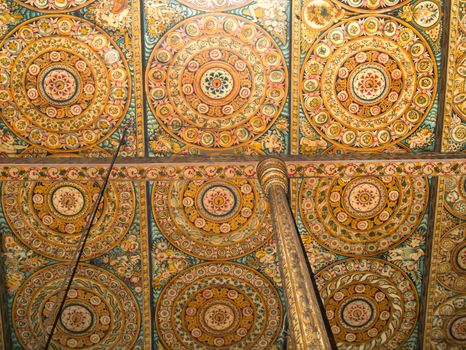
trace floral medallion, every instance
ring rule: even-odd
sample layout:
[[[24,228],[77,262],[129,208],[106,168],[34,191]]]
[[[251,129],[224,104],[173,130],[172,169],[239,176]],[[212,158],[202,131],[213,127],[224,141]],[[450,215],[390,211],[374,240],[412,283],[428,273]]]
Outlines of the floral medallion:
[[[269,240],[272,234],[272,228],[268,218],[268,205],[263,193],[256,191],[257,183],[248,180],[220,181],[204,181],[180,181],[169,184],[164,182],[158,182],[154,185],[153,198],[153,213],[158,226],[165,237],[180,250],[200,258],[210,260],[219,260],[236,258],[247,254],[257,249]]]
[[[48,13],[61,13],[65,12],[74,11],[88,5],[96,0],[13,0],[22,6],[23,6],[31,10],[36,11]]]
[[[445,177],[445,199],[446,209],[452,214],[462,219],[466,219],[466,177],[465,176],[461,177]]]
[[[139,332],[140,323],[139,308],[136,300],[130,291],[123,282],[105,270],[98,267],[86,264],[80,264],[78,268],[56,329],[51,348],[70,349],[101,349],[105,348],[120,349],[131,349]],[[53,306],[59,297],[58,292],[67,269],[67,264],[55,264],[42,269],[30,276],[17,292],[13,304],[12,314],[14,331],[24,349],[33,350],[43,349],[46,322],[53,310]]]
[[[466,348],[466,296],[459,295],[447,300],[441,304],[435,309],[433,322],[434,326],[432,330],[432,345],[439,349],[460,350]]]
[[[195,349],[208,348],[237,349],[270,349],[280,330],[282,316],[281,301],[273,286],[266,278],[255,271],[245,266],[232,263],[205,263],[183,271],[170,281],[161,294],[157,303],[156,318],[158,333],[166,347],[170,349]]]
[[[302,72],[302,103],[307,119],[323,137],[334,144],[353,150],[380,150],[403,140],[413,133],[426,117],[435,99],[437,88],[437,69],[433,53],[424,38],[406,23],[394,18],[380,15],[376,17],[360,16],[343,21],[329,29],[311,48],[305,60]]]
[[[466,224],[462,224],[445,233],[439,242],[439,260],[437,269],[437,279],[445,288],[462,293],[466,290]]]
[[[122,121],[128,108],[131,90],[130,72],[123,55],[118,47],[106,33],[85,20],[69,16],[43,16],[25,22],[9,34],[0,45],[0,115],[13,132],[29,143],[54,152],[82,150],[98,144],[110,135]]]
[[[406,240],[416,228],[422,218],[427,206],[428,192],[428,183],[426,178],[388,177],[366,177],[331,179],[308,179],[303,182],[300,192],[300,205],[301,217],[308,231],[322,246],[339,254],[351,256],[356,255],[370,256],[386,251]]]
[[[194,17],[178,24],[161,39],[151,54],[146,72],[147,88],[151,111],[165,130],[181,142],[207,149],[227,149],[239,147],[257,138],[270,128],[279,115],[286,101],[288,76],[285,60],[279,48],[272,39],[262,28],[247,20],[236,16],[219,14]]]
[[[429,29],[438,23],[441,17],[441,10],[439,4],[433,1],[427,0],[416,1],[412,10],[413,14],[413,19],[418,26],[422,28]]]
[[[406,274],[397,267],[379,259],[348,259],[333,264],[320,272],[315,277],[331,328],[339,348],[364,350],[369,349],[400,349],[404,343],[410,336],[417,322],[418,306],[418,298],[415,286]]]
[[[330,27],[338,18],[342,12],[341,13],[341,9],[337,8],[333,2],[329,0],[305,0],[302,9],[302,16],[304,27],[309,31],[321,31],[326,29]],[[301,33],[305,35],[308,33]]]
[[[386,12],[402,6],[408,3],[411,0],[336,0],[343,8],[361,13],[365,12],[372,13],[376,11],[379,12]]]
[[[100,184],[96,182],[32,182],[25,185],[19,182],[5,182],[3,186],[2,198],[4,211],[8,222],[17,238],[29,248],[40,254],[56,260],[67,260],[71,258],[97,198],[100,188]],[[115,247],[123,238],[131,226],[135,211],[135,194],[132,184],[124,182],[111,182],[104,195],[104,199],[99,207],[82,259],[86,260],[94,258],[103,254]]]
[[[213,12],[220,11],[226,11],[245,6],[254,1],[252,0],[179,0],[179,2],[187,6],[203,11]]]

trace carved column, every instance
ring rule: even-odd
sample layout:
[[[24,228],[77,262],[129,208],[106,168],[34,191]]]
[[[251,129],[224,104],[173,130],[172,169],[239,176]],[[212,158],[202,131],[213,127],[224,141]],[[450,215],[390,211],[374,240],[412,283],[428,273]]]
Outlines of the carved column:
[[[269,199],[276,241],[282,280],[285,292],[289,324],[289,330],[293,339],[292,348],[298,350],[325,349],[332,349],[330,338],[324,323],[324,317],[318,303],[318,294],[313,285],[311,278],[311,273],[308,267],[306,259],[289,205],[287,197],[288,185],[287,171],[285,163],[279,159],[272,158],[261,162],[258,166],[258,176],[262,187]]]

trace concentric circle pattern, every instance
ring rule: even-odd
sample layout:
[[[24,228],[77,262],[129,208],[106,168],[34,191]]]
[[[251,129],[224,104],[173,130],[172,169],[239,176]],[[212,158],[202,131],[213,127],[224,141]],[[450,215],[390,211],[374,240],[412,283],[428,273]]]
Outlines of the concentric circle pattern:
[[[152,112],[166,131],[183,143],[208,149],[227,149],[241,146],[259,137],[270,127],[279,115],[286,101],[288,76],[285,60],[279,48],[272,39],[262,28],[247,20],[231,15],[223,14],[198,16],[180,23],[167,33],[159,42],[151,54],[146,74],[147,92]]]
[[[52,347],[63,349],[102,349],[106,348],[119,349],[131,349],[139,332],[140,320],[138,304],[131,292],[124,283],[108,272],[100,268],[86,264],[79,264],[77,271],[60,319],[58,323],[52,343]],[[56,264],[47,267],[33,274],[19,289],[14,300],[12,314],[15,333],[24,349],[33,350],[43,349],[43,344],[46,321],[52,311],[54,303],[58,300],[58,292],[67,269],[67,264]]]
[[[336,263],[326,268],[317,274],[316,280],[331,328],[339,348],[364,350],[369,349],[400,349],[404,343],[410,336],[416,324],[419,304],[416,288],[407,275],[397,267],[381,260],[375,259],[348,259]]]
[[[343,8],[354,11],[362,13],[363,12],[373,12],[375,11],[380,12],[384,12],[389,11],[407,4],[411,0],[336,0]]]
[[[410,135],[425,119],[434,101],[437,88],[437,69],[433,53],[424,38],[406,23],[392,17],[380,15],[376,17],[360,16],[350,18],[329,29],[311,48],[305,60],[302,72],[302,103],[307,119],[323,137],[334,144],[353,150],[379,150],[401,141]]]
[[[452,214],[462,219],[466,219],[466,176],[460,177],[445,177],[445,188],[446,186],[445,195],[445,202],[447,210]]]
[[[459,295],[447,300],[441,304],[435,309],[434,316],[432,334],[432,344],[438,349],[461,350],[466,347],[466,297]]]
[[[254,1],[252,0],[179,0],[179,2],[185,5],[199,10],[211,12],[232,10],[233,9],[245,6]]]
[[[129,68],[120,49],[106,33],[92,24],[80,18],[68,16],[43,16],[23,23],[8,35],[0,45],[0,115],[13,132],[29,143],[55,152],[80,150],[97,144],[109,136],[123,120],[129,104],[131,89],[131,84]]]
[[[67,12],[76,10],[85,6],[95,1],[96,0],[13,0],[22,6],[35,11],[50,13]]]
[[[272,228],[269,222],[267,202],[262,192],[256,192],[257,184],[247,180],[221,181],[202,181],[174,182],[170,184],[159,182],[155,184],[153,195],[153,208],[156,221],[163,235],[173,244],[182,251],[200,258],[210,260],[232,259],[252,252],[268,241],[272,234]]]
[[[443,235],[439,243],[439,262],[437,276],[438,281],[448,289],[456,291],[461,293],[465,291],[466,287],[466,224],[464,224],[454,228]]]
[[[2,203],[6,214],[6,218],[16,237],[29,248],[42,255],[58,260],[70,260],[90,215],[100,189],[100,184],[96,182],[40,182],[23,184],[19,182],[5,182],[2,188]],[[112,182],[106,190],[102,204],[98,209],[96,218],[83,254],[82,259],[86,260],[94,258],[103,254],[115,247],[123,238],[131,226],[135,211],[135,194],[132,184],[123,182]]]
[[[428,194],[428,184],[426,178],[392,177],[359,177],[350,179],[307,179],[302,184],[300,193],[301,217],[309,233],[324,247],[339,254],[348,255],[374,255],[385,251],[403,242],[416,228],[426,209]]]
[[[182,272],[170,281],[160,296],[157,306],[156,315],[158,333],[166,347],[170,349],[209,349],[213,348],[232,349],[270,349],[280,330],[282,314],[280,299],[275,290],[268,280],[257,272],[242,265],[231,263],[207,263],[198,265]]]

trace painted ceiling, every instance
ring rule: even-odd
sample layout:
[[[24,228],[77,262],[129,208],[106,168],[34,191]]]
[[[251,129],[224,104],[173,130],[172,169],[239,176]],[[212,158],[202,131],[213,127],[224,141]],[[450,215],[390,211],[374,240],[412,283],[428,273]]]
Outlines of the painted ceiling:
[[[0,157],[23,158],[91,158],[112,156],[125,129],[127,136],[119,155],[130,158],[146,157],[205,156],[321,154],[326,157],[352,153],[408,153],[465,151],[466,135],[466,1],[408,0],[103,0],[0,0]],[[58,326],[54,349],[284,349],[286,314],[268,201],[256,181],[248,177],[231,179],[131,181],[110,182]],[[452,177],[365,176],[359,177],[292,179],[290,201],[335,340],[340,349],[462,349],[466,347],[466,179]],[[1,181],[0,234],[3,260],[0,344],[15,349],[43,349],[45,320],[51,314],[60,283],[101,186],[101,181],[52,181],[51,176],[34,181]]]

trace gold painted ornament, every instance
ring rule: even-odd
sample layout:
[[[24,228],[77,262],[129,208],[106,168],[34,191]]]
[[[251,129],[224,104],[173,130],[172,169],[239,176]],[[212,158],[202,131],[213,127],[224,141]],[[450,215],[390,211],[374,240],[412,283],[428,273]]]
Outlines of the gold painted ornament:
[[[266,199],[262,192],[257,191],[258,183],[248,180],[217,180],[201,181],[179,181],[170,183],[162,182],[155,183],[153,193],[153,214],[161,233],[176,247],[186,253],[207,260],[222,260],[236,258],[247,254],[257,249],[268,241],[272,234],[272,228],[268,214],[268,207]]]
[[[426,117],[436,97],[438,73],[434,55],[425,39],[410,25],[393,17],[381,15],[373,16],[364,15],[347,19],[330,28],[313,44],[306,57],[301,74],[301,100],[306,117],[319,134],[332,144],[355,151],[374,151],[384,149],[403,140],[413,133]]]
[[[367,177],[331,179],[307,179],[302,182],[300,193],[300,215],[307,230],[320,245],[336,253],[349,256],[369,256],[379,254],[396,246],[408,238],[417,227],[424,214],[427,207],[428,191],[428,180],[424,178],[394,177]]]
[[[157,303],[156,316],[157,331],[164,345],[169,349],[206,349],[221,348],[226,350],[241,349],[271,349],[275,339],[280,331],[282,314],[281,301],[273,285],[263,276],[256,271],[239,264],[226,262],[224,263],[204,263],[183,271],[173,278],[162,292]]]
[[[36,11],[48,13],[60,13],[74,11],[86,6],[90,4],[96,0],[13,0],[17,3],[31,10]]]
[[[198,10],[211,12],[222,11],[226,11],[234,9],[245,6],[254,1],[252,0],[179,0],[179,2],[185,5]]]
[[[246,145],[260,136],[268,130],[280,114],[286,101],[288,82],[288,74],[285,60],[277,44],[261,27],[245,19],[227,14],[213,14],[194,17],[179,23],[162,38],[153,50],[149,60],[146,72],[146,90],[149,100],[150,109],[162,127],[171,135],[185,144],[212,150],[231,149]]]
[[[431,337],[431,344],[436,348],[442,348],[452,350],[463,350],[466,346],[466,297],[463,295],[458,295],[443,302],[435,309],[433,317],[433,325]]]
[[[466,292],[466,224],[462,224],[444,233],[439,242],[439,258],[437,268],[437,279],[446,289],[461,293]]]
[[[64,182],[30,182],[25,184],[18,182],[5,182],[2,187],[2,204],[6,214],[6,218],[16,237],[30,249],[40,254],[56,260],[70,260],[72,257],[91,212],[99,191],[101,184],[91,181],[77,182]],[[128,182],[111,182],[105,192],[103,200],[97,211],[96,218],[82,256],[82,260],[88,260],[104,254],[117,246],[127,233],[132,223],[136,208],[134,186]]]
[[[350,350],[387,349],[400,349],[410,336],[416,326],[419,306],[417,291],[413,283],[405,273],[397,267],[385,261],[377,259],[345,259],[328,266],[316,275],[316,280],[328,319],[338,347]]]
[[[140,324],[139,307],[136,300],[126,285],[116,277],[104,269],[88,264],[80,264],[78,268],[56,329],[51,348],[70,349],[100,349],[107,348],[124,350],[132,347],[138,336]],[[19,289],[15,296],[12,311],[12,320],[15,334],[24,349],[31,350],[43,349],[44,343],[45,323],[52,311],[53,305],[58,299],[58,292],[67,269],[67,264],[54,264],[38,271],[29,277]]]
[[[54,152],[76,151],[86,149],[98,144],[110,136],[121,123],[128,109],[131,92],[131,82],[129,68],[123,54],[115,42],[101,29],[81,18],[70,16],[49,15],[34,18],[21,24],[8,34],[0,44],[0,116],[9,128],[19,137],[31,145]]]

